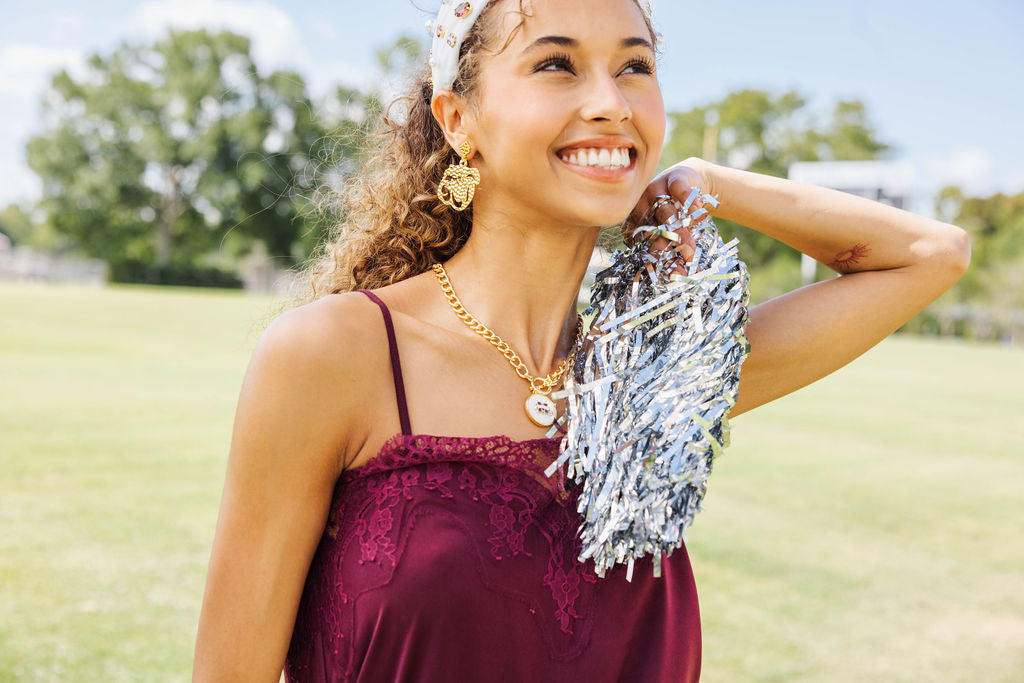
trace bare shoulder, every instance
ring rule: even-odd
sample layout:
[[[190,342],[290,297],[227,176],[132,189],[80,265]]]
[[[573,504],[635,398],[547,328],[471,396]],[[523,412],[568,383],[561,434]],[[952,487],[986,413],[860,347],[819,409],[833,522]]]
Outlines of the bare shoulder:
[[[319,350],[335,341],[340,341],[334,335],[340,335],[342,341],[365,331],[365,327],[375,316],[379,316],[379,309],[369,298],[357,291],[328,295],[314,301],[284,312],[277,316],[266,329],[265,334],[275,331],[280,341],[285,341],[294,335],[301,335],[310,349]]]
[[[378,307],[365,296],[357,292],[348,292],[326,296],[278,315],[265,330],[257,350],[262,346],[298,353],[302,359],[309,361],[320,359],[335,365],[359,360],[352,358],[353,353],[365,348],[363,342],[370,338],[373,330],[368,328],[380,314]]]
[[[250,368],[259,367],[258,377],[264,377],[273,388],[273,396],[268,396],[274,403],[299,406],[304,414],[300,422],[309,430],[334,440],[338,458],[331,465],[339,475],[349,454],[355,452],[364,436],[358,429],[364,422],[365,401],[361,400],[377,383],[386,355],[380,353],[378,335],[380,312],[377,306],[364,295],[357,292],[330,295],[280,314],[265,330],[253,353]]]

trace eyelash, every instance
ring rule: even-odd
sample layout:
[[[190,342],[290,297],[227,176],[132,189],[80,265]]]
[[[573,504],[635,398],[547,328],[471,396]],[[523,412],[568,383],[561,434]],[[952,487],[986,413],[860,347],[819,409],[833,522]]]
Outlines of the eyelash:
[[[534,71],[539,72],[544,70],[549,66],[561,64],[569,67],[570,71],[574,69],[572,60],[570,56],[564,53],[556,53],[539,63]],[[629,61],[624,68],[635,67],[641,67],[644,74],[653,74],[654,70],[654,64],[650,59],[638,57]]]

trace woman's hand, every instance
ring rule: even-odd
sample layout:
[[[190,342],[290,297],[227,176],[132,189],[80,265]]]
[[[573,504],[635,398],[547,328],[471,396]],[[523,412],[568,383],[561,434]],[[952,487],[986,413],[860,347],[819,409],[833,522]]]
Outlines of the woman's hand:
[[[706,162],[696,157],[691,157],[665,170],[651,181],[629,218],[630,225],[663,224],[669,221],[678,209],[674,202],[661,202],[661,206],[651,216],[651,210],[659,196],[668,196],[683,204],[693,188],[698,188],[702,194],[713,193]],[[677,230],[684,242],[676,247],[686,263],[692,259],[696,246],[691,233],[686,229]],[[665,237],[658,237],[650,243],[655,250],[665,249],[671,243]],[[699,196],[688,209],[687,213],[691,214],[705,207]]]

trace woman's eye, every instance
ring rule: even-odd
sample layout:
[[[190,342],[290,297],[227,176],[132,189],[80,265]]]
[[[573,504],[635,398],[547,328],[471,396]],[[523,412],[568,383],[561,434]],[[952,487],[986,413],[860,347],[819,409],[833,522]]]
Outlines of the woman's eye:
[[[636,59],[629,62],[624,69],[624,71],[628,71],[630,69],[636,69],[635,73],[646,74],[652,74],[654,70],[653,65],[650,61],[643,59]]]
[[[561,68],[563,68],[571,72],[573,71],[573,63],[566,57],[558,56],[546,59],[541,64],[536,67],[535,71],[555,71]]]

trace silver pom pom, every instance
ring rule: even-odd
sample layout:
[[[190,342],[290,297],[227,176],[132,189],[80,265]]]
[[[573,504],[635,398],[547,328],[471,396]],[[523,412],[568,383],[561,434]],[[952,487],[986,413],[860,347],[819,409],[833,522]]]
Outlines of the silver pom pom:
[[[728,444],[728,411],[736,402],[741,364],[750,350],[743,330],[748,318],[748,272],[738,257],[735,239],[725,245],[705,209],[686,215],[698,195],[707,205],[718,206],[717,198],[694,190],[668,225],[639,227],[640,238],[626,251],[614,253],[611,266],[598,274],[591,291],[591,305],[583,315],[589,328],[562,390],[552,394],[552,398],[566,397],[566,410],[547,435],[552,436],[566,425],[559,458],[545,471],[549,477],[566,464],[566,477],[581,487],[578,510],[584,518],[578,530],[583,546],[579,561],[592,557],[600,577],[614,564],[628,562],[627,577],[631,582],[634,560],[652,553],[655,577],[661,576],[661,558],[680,546],[704,495],[712,461]],[[675,249],[682,243],[675,229],[692,227],[697,250],[689,263],[680,266]],[[649,247],[656,236],[666,237],[673,245],[660,252]]]

